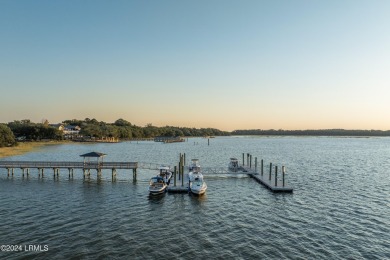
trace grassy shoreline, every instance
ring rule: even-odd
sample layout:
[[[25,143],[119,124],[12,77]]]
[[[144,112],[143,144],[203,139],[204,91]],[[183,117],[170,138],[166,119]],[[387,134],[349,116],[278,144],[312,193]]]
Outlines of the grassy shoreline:
[[[69,141],[44,141],[42,142],[22,142],[18,143],[18,146],[12,147],[4,147],[0,148],[0,158],[10,157],[18,155],[21,155],[35,150],[45,146],[51,145],[55,145],[69,143]]]

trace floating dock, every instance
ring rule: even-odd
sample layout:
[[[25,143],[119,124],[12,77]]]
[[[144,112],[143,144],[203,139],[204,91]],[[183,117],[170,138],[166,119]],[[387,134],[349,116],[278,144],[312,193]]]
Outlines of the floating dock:
[[[279,180],[276,180],[275,182],[275,176],[272,176],[271,174],[271,179],[270,181],[269,177],[264,175],[262,176],[258,174],[247,174],[251,177],[255,179],[255,180],[269,189],[274,192],[286,192],[291,193],[293,192],[293,188],[292,187],[288,187],[284,181],[284,183]]]
[[[181,177],[175,184],[175,175],[171,180],[170,185],[168,185],[167,190],[168,192],[175,193],[180,193],[184,192],[185,193],[189,191],[189,180],[188,173],[186,173],[181,176],[185,176],[181,179]]]

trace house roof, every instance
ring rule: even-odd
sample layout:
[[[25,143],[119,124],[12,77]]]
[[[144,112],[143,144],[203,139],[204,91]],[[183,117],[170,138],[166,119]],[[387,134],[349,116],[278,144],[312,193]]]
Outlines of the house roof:
[[[85,153],[87,154],[80,155],[80,157],[102,157],[106,155],[107,154],[96,152],[91,152],[89,153]]]

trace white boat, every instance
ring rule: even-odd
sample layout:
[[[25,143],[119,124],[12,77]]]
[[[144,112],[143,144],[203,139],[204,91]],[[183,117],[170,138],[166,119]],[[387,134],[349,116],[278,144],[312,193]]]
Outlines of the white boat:
[[[228,165],[228,170],[231,172],[238,172],[243,171],[241,172],[246,172],[245,168],[244,168],[241,166],[239,166],[239,163],[237,158],[230,158],[230,161]]]
[[[159,173],[160,174],[156,175],[162,177],[167,185],[169,185],[170,181],[171,178],[173,174],[172,173],[170,169],[170,167],[166,166],[160,166],[159,169]]]
[[[203,177],[202,175],[197,177],[192,181],[190,183],[190,189],[192,193],[199,195],[201,195],[205,193],[207,189],[207,185],[205,181],[204,182]]]
[[[190,184],[189,187],[191,192],[198,195],[201,195],[205,193],[207,189],[207,185],[203,178],[203,174],[201,172],[201,168],[198,159],[192,159],[189,168],[189,180]]]
[[[149,193],[152,195],[157,195],[161,194],[165,192],[167,187],[167,184],[161,176],[151,177],[149,184]]]

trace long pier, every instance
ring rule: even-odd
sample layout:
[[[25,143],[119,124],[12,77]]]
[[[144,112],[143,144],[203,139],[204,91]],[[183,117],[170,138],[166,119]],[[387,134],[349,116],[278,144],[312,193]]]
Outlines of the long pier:
[[[38,169],[38,174],[44,176],[44,169],[53,169],[54,175],[59,175],[59,169],[68,169],[69,173],[69,178],[73,173],[73,169],[82,169],[84,174],[84,179],[87,175],[89,176],[92,169],[96,170],[98,175],[100,175],[103,169],[110,169],[112,172],[112,178],[115,178],[117,169],[129,169],[133,170],[133,180],[136,180],[137,174],[138,162],[83,162],[61,161],[0,161],[0,168],[4,168],[7,169],[8,177],[10,174],[14,175],[14,168],[21,168],[23,177],[25,173],[29,176],[29,169],[34,168]]]

